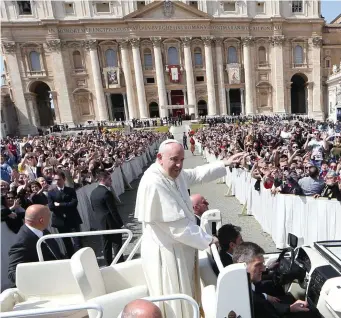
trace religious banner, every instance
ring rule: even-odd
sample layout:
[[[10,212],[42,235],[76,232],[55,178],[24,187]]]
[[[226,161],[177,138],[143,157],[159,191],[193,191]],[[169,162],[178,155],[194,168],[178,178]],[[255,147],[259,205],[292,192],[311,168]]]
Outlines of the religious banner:
[[[240,64],[236,63],[230,63],[232,64],[227,64],[227,69],[229,81],[229,84],[240,84]]]
[[[168,70],[169,68],[170,80],[171,82],[175,83],[179,83],[180,81],[180,66],[178,65],[169,65]]]
[[[108,67],[103,69],[103,73],[106,85],[106,88],[119,88],[120,86],[120,71],[118,67]]]

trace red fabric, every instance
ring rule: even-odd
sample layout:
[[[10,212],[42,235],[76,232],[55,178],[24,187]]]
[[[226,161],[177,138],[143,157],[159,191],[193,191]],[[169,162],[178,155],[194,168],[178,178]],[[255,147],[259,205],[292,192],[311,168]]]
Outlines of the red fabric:
[[[193,146],[195,144],[195,140],[192,138],[191,137],[190,142]]]

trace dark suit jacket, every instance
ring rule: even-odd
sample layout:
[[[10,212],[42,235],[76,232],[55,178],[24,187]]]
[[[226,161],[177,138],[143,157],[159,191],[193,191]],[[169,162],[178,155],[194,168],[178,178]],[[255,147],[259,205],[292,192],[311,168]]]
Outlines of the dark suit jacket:
[[[265,299],[265,297],[262,293],[252,292],[253,298],[253,302],[255,318],[278,318],[283,317],[287,315],[290,315],[290,306],[289,304],[279,303],[272,303]]]
[[[91,204],[100,230],[113,229],[118,229],[122,228],[123,222],[118,212],[113,193],[104,186],[98,185],[92,192],[90,198]]]
[[[48,202],[49,208],[52,212],[52,226],[57,228],[60,227],[66,227],[73,228],[81,224],[82,224],[82,220],[77,209],[78,201],[76,193],[74,189],[69,187],[64,187],[63,193],[56,188],[48,192]],[[55,206],[54,203],[56,202],[60,203],[60,206]]]
[[[224,267],[228,266],[232,264],[233,264],[233,262],[232,258],[229,254],[222,250],[220,250],[219,253],[221,261]]]
[[[196,223],[199,227],[201,224],[201,219],[197,216],[195,214],[196,221]]]
[[[34,262],[38,262],[38,256],[36,248],[36,244],[38,240],[38,236],[31,231],[26,225],[23,225],[19,231],[17,235],[17,239],[15,244],[10,248],[9,255],[9,259],[8,276],[11,281],[15,284],[16,278],[16,269],[17,265],[21,263]],[[56,241],[52,239],[46,241],[47,243],[41,245],[44,258],[45,261],[47,261],[59,259],[63,259],[64,257],[61,252]]]

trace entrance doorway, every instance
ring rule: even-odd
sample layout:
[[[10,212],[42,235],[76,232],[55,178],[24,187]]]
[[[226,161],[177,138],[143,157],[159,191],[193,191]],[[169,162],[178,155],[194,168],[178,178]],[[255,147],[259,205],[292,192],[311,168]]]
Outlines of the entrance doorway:
[[[123,95],[121,94],[111,94],[110,97],[111,97],[112,105],[112,109],[113,119],[116,119],[118,122],[121,118],[121,122],[125,120],[124,111],[124,104]]]
[[[307,105],[306,99],[307,101],[306,90],[306,85],[307,79],[305,75],[299,74],[295,74],[291,79],[292,84],[291,87],[291,113],[296,114],[306,114],[307,112]]]
[[[151,102],[149,105],[149,114],[150,118],[160,117],[159,114],[159,108],[157,103],[155,102]]]
[[[198,103],[198,115],[201,116],[206,116],[208,114],[207,107],[207,102],[204,100],[199,100]]]
[[[172,90],[171,93],[171,105],[184,105],[184,95],[182,90]],[[181,116],[185,114],[184,108],[176,108],[171,110],[171,115],[175,117]]]
[[[240,115],[242,111],[241,102],[241,94],[240,89],[230,89],[229,92],[229,96],[230,106],[229,110],[230,110],[229,114],[232,115]]]
[[[49,127],[54,125],[55,116],[55,112],[53,104],[51,102],[50,93],[51,89],[46,83],[39,81],[32,83],[30,91],[36,94],[36,105],[38,113],[39,118],[37,118],[37,122],[40,127]]]

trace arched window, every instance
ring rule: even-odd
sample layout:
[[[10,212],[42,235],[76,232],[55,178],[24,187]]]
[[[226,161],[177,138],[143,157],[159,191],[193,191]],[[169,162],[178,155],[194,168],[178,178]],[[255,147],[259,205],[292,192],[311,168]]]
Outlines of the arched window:
[[[259,46],[258,53],[259,64],[266,64],[266,51],[264,47],[262,45],[260,48]]]
[[[302,46],[298,45],[296,45],[294,51],[294,63],[297,64],[303,64],[303,50]]]
[[[105,53],[106,65],[108,67],[116,67],[117,65],[117,52],[112,49],[107,49]]]
[[[179,58],[177,49],[174,47],[169,47],[168,50],[168,64],[171,65],[179,65]]]
[[[73,60],[74,68],[77,69],[82,69],[83,67],[82,62],[81,55],[79,51],[74,51],[73,54]]]
[[[147,47],[144,51],[144,65],[145,69],[152,69],[153,67],[152,54],[150,49],[148,48]]]
[[[41,71],[40,56],[40,54],[39,53],[35,51],[31,51],[29,55],[31,66],[31,71]]]
[[[238,63],[237,55],[237,51],[235,47],[231,46],[228,49],[228,63]]]
[[[194,50],[194,62],[196,67],[202,67],[203,63],[202,56],[202,52],[200,47],[196,47]]]

